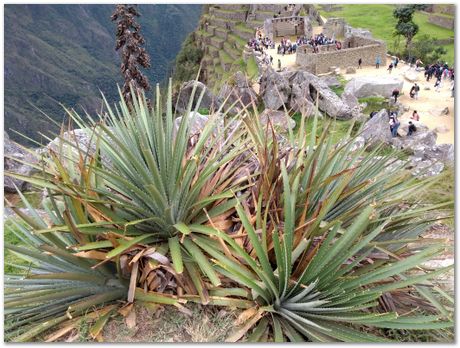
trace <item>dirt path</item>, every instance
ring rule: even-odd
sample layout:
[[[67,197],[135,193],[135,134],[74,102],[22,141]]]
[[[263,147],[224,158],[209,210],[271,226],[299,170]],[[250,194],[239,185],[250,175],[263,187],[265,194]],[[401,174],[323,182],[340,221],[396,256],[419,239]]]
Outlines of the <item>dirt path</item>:
[[[405,106],[407,106],[411,109],[400,116],[401,122],[408,122],[414,110],[416,110],[420,116],[420,122],[427,126],[431,130],[438,129],[437,144],[445,143],[454,144],[454,98],[451,97],[451,84],[449,80],[443,81],[440,92],[435,92],[433,77],[428,83],[424,78],[423,71],[418,73],[419,79],[417,83],[420,87],[419,100],[411,99],[409,95],[410,88],[414,84],[404,79],[403,73],[411,67],[404,64],[398,64],[398,67],[392,71],[391,75],[400,78],[404,80],[402,95],[398,100]],[[375,67],[365,67],[357,70],[356,74],[343,74],[344,78],[349,80],[357,76],[387,76],[389,73],[384,66],[377,70]],[[439,116],[435,114],[446,107],[448,107],[449,111],[448,115]],[[431,90],[424,90],[427,86]]]
[[[420,116],[420,122],[425,125],[431,130],[438,130],[437,144],[441,144],[445,143],[450,144],[454,144],[454,98],[451,97],[451,84],[449,80],[443,81],[440,92],[436,92],[434,86],[434,78],[430,82],[426,82],[422,71],[418,72],[419,78],[417,82],[420,86],[419,98],[417,100],[409,98],[409,91],[413,84],[404,78],[403,73],[410,68],[408,65],[400,63],[397,68],[392,71],[391,75],[402,79],[404,83],[402,91],[402,95],[399,100],[404,106],[408,106],[410,110],[399,116],[402,122],[408,122],[414,110],[416,110]],[[273,57],[273,68],[278,69],[278,58],[281,62],[281,68],[295,68],[295,54],[284,55],[278,55],[276,49],[270,49],[266,52]],[[386,65],[382,65],[378,70],[374,67],[367,67],[357,70],[356,74],[343,74],[344,78],[349,80],[357,76],[386,76],[390,74],[386,69]],[[449,111],[448,115],[440,116],[436,113],[448,106]],[[429,86],[430,90],[424,88]]]

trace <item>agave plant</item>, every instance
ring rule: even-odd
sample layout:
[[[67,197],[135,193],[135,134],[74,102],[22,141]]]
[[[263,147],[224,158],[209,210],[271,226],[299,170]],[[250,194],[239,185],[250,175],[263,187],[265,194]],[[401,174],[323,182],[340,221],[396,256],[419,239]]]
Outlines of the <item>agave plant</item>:
[[[392,160],[390,154],[375,161],[376,152],[351,151],[352,138],[345,139],[344,144],[335,147],[327,140],[328,128],[317,138],[315,128],[316,119],[309,143],[300,135],[298,141],[292,143],[291,152],[278,157],[276,137],[266,138],[257,124],[249,127],[258,142],[259,156],[265,156],[260,165],[269,164],[261,172],[259,190],[255,195],[252,213],[248,202],[243,201],[236,207],[242,227],[237,235],[229,235],[217,229],[194,225],[189,226],[196,243],[212,258],[219,273],[252,291],[254,306],[243,313],[239,321],[242,326],[227,340],[232,341],[240,340],[251,328],[255,327],[248,340],[332,341],[360,342],[365,341],[385,341],[382,337],[361,331],[363,327],[381,328],[432,329],[451,327],[450,315],[425,285],[427,281],[452,268],[451,266],[430,272],[420,266],[445,247],[438,244],[428,248],[422,243],[408,248],[408,242],[420,242],[419,238],[430,222],[424,218],[425,211],[433,211],[449,205],[418,207],[417,202],[404,206],[403,202],[431,181],[403,180],[401,173],[402,165],[387,169]],[[400,294],[410,294],[426,309],[430,308],[435,315],[423,315],[397,303],[397,311],[381,306],[383,299],[391,297],[396,303]],[[226,247],[219,248],[219,240],[225,241]],[[268,155],[276,162],[267,161]],[[302,124],[299,134],[304,134]]]
[[[96,260],[80,257],[68,249],[77,244],[77,238],[70,234],[52,233],[40,234],[31,231],[49,228],[49,223],[58,224],[65,218],[59,210],[44,206],[47,212],[44,216],[31,206],[25,197],[18,191],[27,208],[27,213],[12,206],[17,215],[5,225],[5,233],[15,234],[21,241],[21,245],[15,245],[5,244],[5,248],[25,262],[11,265],[17,270],[17,274],[6,274],[4,280],[5,291],[4,300],[5,322],[5,339],[17,342],[26,342],[47,330],[59,324],[65,323],[82,315],[103,308],[99,314],[105,313],[106,317],[116,306],[110,304],[125,297],[127,290],[127,284],[121,279],[117,277],[116,269],[107,265],[95,268]]]
[[[407,291],[414,285],[421,284],[454,267],[450,266],[432,272],[412,273],[423,263],[443,249],[443,244],[417,248],[410,257],[403,257],[390,253],[387,261],[376,263],[371,253],[376,249],[375,238],[387,228],[388,220],[377,224],[371,223],[377,218],[375,209],[368,204],[348,228],[343,228],[339,221],[331,221],[314,231],[319,238],[312,243],[304,239],[295,247],[294,241],[300,226],[296,226],[295,207],[298,179],[290,186],[287,170],[283,165],[283,219],[268,220],[269,213],[265,214],[260,238],[243,207],[237,206],[238,213],[251,244],[251,253],[242,247],[226,234],[216,229],[197,225],[190,225],[196,243],[212,257],[218,271],[238,284],[251,290],[255,306],[242,313],[238,322],[241,326],[226,340],[237,341],[253,328],[247,340],[252,341],[267,340],[271,337],[275,342],[298,341],[330,342],[334,341],[353,342],[384,342],[388,340],[368,332],[363,332],[360,328],[435,329],[451,327],[453,323],[439,315],[421,315],[410,309],[406,312],[384,311],[377,304],[382,295],[398,291]],[[197,233],[224,240],[226,244],[225,252],[219,251],[217,240],[213,242]],[[300,257],[303,253],[309,257],[305,266]]]

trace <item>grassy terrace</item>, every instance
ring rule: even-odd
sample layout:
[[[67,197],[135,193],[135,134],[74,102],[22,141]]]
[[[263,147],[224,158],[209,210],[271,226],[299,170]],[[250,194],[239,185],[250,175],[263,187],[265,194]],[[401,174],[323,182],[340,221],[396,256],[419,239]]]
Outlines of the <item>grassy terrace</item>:
[[[213,36],[214,35],[204,30],[197,30],[196,33],[202,36],[207,37]]]
[[[224,50],[220,50],[219,53],[220,60],[225,63],[229,63],[229,64],[233,63],[234,59],[226,52]]]
[[[245,24],[241,23],[239,23],[235,25],[235,27],[237,30],[249,33],[254,33],[254,29],[248,28]]]
[[[352,26],[356,28],[365,28],[371,31],[374,37],[385,40],[389,49],[394,49],[395,38],[393,35],[394,28],[396,24],[396,20],[393,16],[393,11],[396,5],[374,4],[349,5],[341,4],[341,10],[330,12],[320,11],[322,16],[327,18],[336,17],[342,17]],[[428,14],[417,11],[414,15],[414,21],[419,27],[419,31],[414,40],[425,34],[440,39],[450,38],[454,36],[454,31],[432,24],[428,22]],[[447,53],[444,57],[451,65],[454,61],[454,44],[444,45]],[[403,39],[400,44],[403,45]]]
[[[231,33],[233,34],[229,34],[228,37],[236,42],[236,44],[242,48],[247,44],[247,41],[244,39],[235,34]]]

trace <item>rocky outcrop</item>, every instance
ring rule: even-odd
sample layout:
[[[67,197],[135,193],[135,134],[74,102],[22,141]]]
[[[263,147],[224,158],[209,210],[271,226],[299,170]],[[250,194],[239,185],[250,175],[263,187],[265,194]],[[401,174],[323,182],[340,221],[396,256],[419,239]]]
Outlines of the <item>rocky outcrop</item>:
[[[284,111],[265,109],[260,116],[260,122],[265,127],[269,120],[275,129],[276,128],[286,131],[294,128],[296,124],[294,120],[287,115]]]
[[[384,108],[375,115],[367,121],[363,128],[362,133],[362,137],[364,138],[365,142],[372,146],[373,145],[377,145],[382,143],[391,144],[392,138],[389,126],[389,117],[387,112]]]
[[[414,69],[409,68],[405,70],[403,74],[404,78],[410,82],[415,82],[419,81],[420,77],[420,73]]]
[[[242,109],[246,107],[250,107],[253,105],[257,106],[258,102],[258,97],[256,93],[252,87],[249,81],[242,72],[238,71],[234,76],[229,79],[222,87],[220,91],[218,96],[218,100],[225,102],[227,107],[229,107],[234,104],[236,109]]]
[[[333,92],[323,80],[308,72],[304,71],[297,71],[295,72],[289,71],[280,74],[276,73],[282,77],[288,84],[291,92],[289,100],[289,107],[296,111],[308,110],[308,114],[312,113],[314,109],[313,105],[314,105],[318,99],[318,108],[329,116],[336,119],[344,120],[352,118],[352,111],[350,107]]]
[[[352,94],[356,97],[359,98],[374,96],[390,97],[394,89],[397,88],[401,91],[403,87],[403,81],[395,77],[387,76],[380,76],[376,77],[368,76],[361,76],[354,78],[346,84],[345,88],[345,92]]]
[[[8,134],[4,131],[4,171],[25,176],[31,176],[38,171],[34,168],[22,163],[23,162],[34,164],[38,164],[38,157],[32,153],[29,153],[14,142],[10,140]],[[28,182],[5,175],[4,178],[4,191],[8,193],[16,193],[16,187],[21,191],[26,191],[31,188]]]
[[[260,91],[259,93],[263,100],[266,108],[274,110],[278,110],[279,109],[288,103],[291,92],[291,87],[289,83],[288,79],[281,74],[276,72],[272,69],[267,69],[261,77],[260,82]]]
[[[178,113],[182,114],[187,111],[188,104],[194,87],[196,84],[196,88],[192,107],[193,111],[195,107],[204,88],[204,94],[200,104],[199,108],[205,108],[211,111],[217,110],[219,105],[219,101],[217,97],[213,94],[207,86],[200,82],[192,80],[182,84],[180,89],[178,93],[174,96],[173,101],[173,105]]]

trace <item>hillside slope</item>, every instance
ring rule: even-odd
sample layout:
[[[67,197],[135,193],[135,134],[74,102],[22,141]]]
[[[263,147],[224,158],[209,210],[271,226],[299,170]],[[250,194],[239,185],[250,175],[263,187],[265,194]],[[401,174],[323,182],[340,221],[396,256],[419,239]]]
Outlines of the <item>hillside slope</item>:
[[[5,85],[5,130],[9,131],[11,138],[20,142],[31,145],[9,130],[14,129],[39,141],[38,132],[47,132],[50,128],[50,123],[30,103],[39,108],[61,123],[64,114],[57,102],[72,107],[81,105],[90,112],[101,107],[100,90],[111,100],[117,99],[116,83],[122,83],[118,69],[120,62],[115,47],[115,24],[109,20],[115,5],[5,5],[5,63],[4,67]],[[177,54],[186,35],[196,27],[201,11],[201,5],[139,5],[141,30],[146,40],[146,48],[151,57],[152,67],[146,72],[151,84],[165,80],[170,70],[170,64]]]

